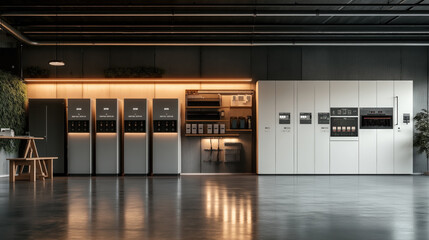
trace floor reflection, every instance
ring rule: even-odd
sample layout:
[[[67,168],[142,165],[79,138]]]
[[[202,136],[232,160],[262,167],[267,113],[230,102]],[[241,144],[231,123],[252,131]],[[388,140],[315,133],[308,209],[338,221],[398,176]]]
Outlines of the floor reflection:
[[[253,233],[252,224],[252,199],[250,193],[244,193],[228,190],[226,187],[211,181],[205,188],[206,202],[205,216],[210,225],[221,226],[220,233],[221,231],[220,239],[250,239]]]
[[[83,177],[57,178],[53,181],[31,183],[22,181],[10,185],[7,179],[0,179],[0,239],[217,239],[347,239],[351,240],[372,239],[429,239],[429,196],[426,190],[429,186],[429,182],[426,177],[410,176],[183,176],[181,177]]]

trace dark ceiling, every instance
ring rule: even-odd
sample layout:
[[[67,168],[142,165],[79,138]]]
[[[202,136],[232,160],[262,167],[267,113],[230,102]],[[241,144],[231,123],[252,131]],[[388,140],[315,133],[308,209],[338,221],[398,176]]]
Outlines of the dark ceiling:
[[[44,0],[32,1],[14,0],[0,3],[0,18],[32,41],[39,43],[53,42],[68,43],[238,43],[288,43],[301,42],[308,43],[317,42],[321,43],[344,42],[392,42],[427,43],[429,39],[429,0],[371,0],[269,1],[215,1],[177,1],[121,1],[117,0],[89,1],[48,1]]]

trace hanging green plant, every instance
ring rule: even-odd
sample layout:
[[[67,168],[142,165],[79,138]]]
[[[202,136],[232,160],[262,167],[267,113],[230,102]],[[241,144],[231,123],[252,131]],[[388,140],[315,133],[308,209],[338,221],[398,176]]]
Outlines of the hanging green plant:
[[[26,67],[23,72],[25,78],[45,78],[49,77],[49,70],[38,66],[28,66],[30,67]]]
[[[16,135],[21,135],[24,133],[26,124],[25,112],[26,94],[26,85],[16,76],[6,72],[0,71],[0,128],[10,128],[14,130]],[[5,140],[0,140],[0,148],[9,153],[17,152],[19,148],[19,141]]]
[[[165,70],[160,68],[154,67],[141,66],[137,67],[111,67],[104,70],[104,74],[106,78],[161,78],[165,72]]]

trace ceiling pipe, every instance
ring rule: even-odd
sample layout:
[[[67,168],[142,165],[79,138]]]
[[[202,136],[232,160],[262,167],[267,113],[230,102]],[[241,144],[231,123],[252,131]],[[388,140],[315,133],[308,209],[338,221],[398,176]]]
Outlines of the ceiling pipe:
[[[21,42],[25,43],[26,44],[35,46],[39,45],[39,43],[34,41],[32,41],[29,39],[19,31],[17,30],[13,27],[0,18],[0,28],[12,35],[14,37]]]
[[[246,47],[271,46],[429,46],[429,42],[308,42],[290,41],[285,42],[218,42],[220,43],[212,42],[186,42],[188,43],[178,42],[163,43],[155,42],[131,42],[127,43],[111,42],[64,42],[57,44],[63,46],[233,46],[237,47],[242,46]],[[55,42],[41,42],[36,46],[55,46]]]
[[[168,43],[152,42],[131,42],[127,43],[115,42],[63,42],[59,43],[55,42],[39,42],[33,41],[28,38],[19,31],[0,18],[0,27],[21,42],[34,46],[55,46],[59,45],[66,46],[429,46],[429,42],[302,42],[296,41],[274,42],[172,42]]]
[[[34,28],[255,28],[270,28],[274,27],[279,28],[279,27],[290,28],[298,28],[302,29],[303,27],[308,28],[337,28],[341,27],[354,28],[386,28],[428,28],[429,24],[421,24],[405,25],[401,24],[389,25],[380,24],[376,25],[349,25],[333,24],[325,25],[321,24],[317,25],[286,25],[282,24],[276,25],[266,25],[262,24],[252,25],[247,24],[239,25],[219,25],[215,24],[209,25],[162,25],[128,25],[130,24],[122,25],[111,25],[109,24],[97,25],[65,24],[63,25],[25,25],[25,27]]]
[[[233,4],[168,4],[164,5],[154,4],[143,4],[145,5],[138,4],[132,5],[134,4],[124,5],[119,4],[105,5],[90,5],[92,4],[84,5],[25,5],[27,6],[19,5],[5,5],[0,7],[5,8],[71,8],[138,8],[228,8],[232,7],[239,8],[262,8],[295,7],[340,7],[344,6],[361,7],[425,7],[429,6],[429,4],[411,4],[389,3],[349,3],[351,4],[343,3],[276,3],[268,4],[270,3],[258,4],[238,4]]]
[[[390,10],[380,10],[338,11],[327,11],[317,10],[315,11],[286,11],[264,12],[218,13],[140,13],[57,13],[4,13],[0,15],[2,17],[328,17],[332,16],[337,17],[415,17],[429,17],[429,11],[425,10],[402,11]]]
[[[324,35],[335,35],[339,34],[344,35],[346,34],[351,35],[391,35],[414,34],[418,35],[423,34],[429,34],[429,30],[415,31],[417,30],[403,31],[391,31],[378,30],[372,31],[340,31],[342,30],[334,31],[326,31],[322,30],[318,31],[256,31],[240,31],[234,30],[236,31],[24,31],[25,34],[39,34],[43,35],[56,34],[80,34],[78,35],[95,34],[103,35],[114,34],[127,35],[131,34],[133,35],[137,34],[141,35],[146,34],[152,35],[150,34],[220,34],[224,35],[231,34],[257,34],[261,35],[268,34],[296,35],[302,34],[307,35],[311,34]]]

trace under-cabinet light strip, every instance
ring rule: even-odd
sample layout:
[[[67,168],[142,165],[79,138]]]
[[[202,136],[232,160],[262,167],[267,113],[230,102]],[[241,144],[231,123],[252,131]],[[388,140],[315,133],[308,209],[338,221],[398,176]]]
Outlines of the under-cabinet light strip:
[[[249,78],[224,78],[226,79],[219,78],[213,79],[215,78],[188,79],[184,78],[184,79],[152,78],[142,79],[132,79],[122,78],[108,79],[86,78],[58,78],[60,79],[52,78],[53,79],[47,78],[28,78],[24,80],[27,83],[237,83],[250,82],[253,80]]]

